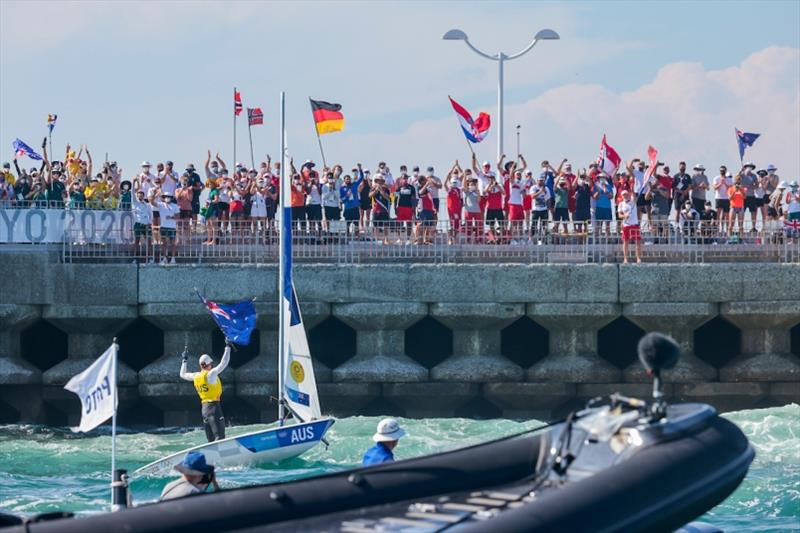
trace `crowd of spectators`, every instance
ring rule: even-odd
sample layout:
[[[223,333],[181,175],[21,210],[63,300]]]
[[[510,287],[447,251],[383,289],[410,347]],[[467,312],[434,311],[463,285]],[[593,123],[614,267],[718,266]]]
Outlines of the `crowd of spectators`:
[[[715,177],[710,177],[701,163],[689,168],[680,161],[675,174],[662,162],[650,173],[644,160],[634,159],[622,165],[613,176],[603,172],[596,162],[575,170],[566,158],[555,167],[545,160],[534,169],[521,153],[514,162],[502,157],[494,166],[488,160],[479,165],[474,155],[468,165],[455,161],[442,178],[430,166],[423,172],[417,167],[400,166],[396,173],[383,161],[372,172],[358,164],[346,172],[340,164],[318,170],[314,162],[308,160],[297,169],[291,161],[291,210],[293,220],[302,223],[305,231],[322,236],[337,226],[356,236],[368,232],[382,243],[430,244],[438,231],[446,232],[451,243],[460,236],[472,242],[506,242],[516,245],[535,241],[545,234],[621,232],[625,241],[639,242],[639,221],[646,221],[654,235],[711,229],[722,235],[744,234],[746,217],[753,232],[771,222],[800,220],[800,192],[797,181],[782,181],[774,164],[761,169],[748,162],[734,172],[723,165]],[[178,173],[172,161],[154,164],[144,160],[137,174],[125,175],[113,160],[104,163],[97,174],[89,147],[66,148],[63,162],[50,160],[44,142],[42,166],[26,169],[4,162],[0,178],[0,206],[133,210],[137,245],[149,239],[174,251],[176,242],[191,233],[203,233],[207,247],[219,243],[221,237],[240,232],[257,233],[267,240],[274,226],[279,199],[279,164],[268,157],[256,169],[237,163],[230,172],[223,158],[208,151],[201,176],[191,162]]]

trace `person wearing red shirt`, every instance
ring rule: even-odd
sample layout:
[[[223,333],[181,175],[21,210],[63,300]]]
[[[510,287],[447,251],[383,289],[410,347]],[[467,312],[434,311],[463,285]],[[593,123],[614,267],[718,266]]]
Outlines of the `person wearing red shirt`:
[[[417,244],[432,244],[432,236],[435,231],[436,217],[435,207],[432,196],[432,190],[435,186],[432,181],[421,175],[418,181],[419,208],[417,228]]]
[[[490,230],[493,234],[496,231],[502,231],[502,224],[505,218],[503,210],[504,198],[505,194],[503,188],[493,176],[489,178],[485,191],[486,199],[486,221],[490,226]],[[497,225],[497,230],[494,229]]]
[[[511,244],[518,244],[524,230],[523,225],[525,219],[524,206],[524,197],[527,196],[525,185],[523,184],[521,171],[515,169],[512,179],[508,181],[509,229],[511,233]]]
[[[405,227],[406,239],[406,244],[410,244],[414,206],[417,200],[417,195],[415,187],[409,181],[407,175],[403,174],[398,178],[396,185],[395,200],[395,210],[398,223],[402,223]]]
[[[461,228],[463,203],[461,175],[462,170],[457,160],[453,167],[447,175],[444,185],[447,192],[447,207],[450,225],[448,242],[452,245],[457,240],[457,235]]]
[[[372,202],[372,221],[376,236],[382,239],[383,244],[388,244],[388,239],[387,226],[389,222],[390,191],[385,182],[385,178],[379,173],[374,179],[369,195]]]

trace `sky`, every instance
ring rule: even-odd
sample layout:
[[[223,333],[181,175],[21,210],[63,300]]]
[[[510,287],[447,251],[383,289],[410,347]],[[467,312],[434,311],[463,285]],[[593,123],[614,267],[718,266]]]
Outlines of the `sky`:
[[[203,1],[93,2],[0,0],[0,160],[13,158],[12,141],[18,137],[37,149],[46,133],[46,114],[59,115],[53,138],[57,159],[62,159],[65,142],[88,145],[97,163],[107,155],[131,175],[143,160],[203,164],[208,150],[219,152],[230,168],[233,162],[233,86],[239,87],[245,106],[263,108],[264,125],[251,128],[256,162],[279,152],[279,92],[286,91],[288,147],[296,161],[322,161],[307,98],[340,103],[345,117],[345,131],[321,136],[327,161],[349,168],[359,161],[368,169],[385,160],[396,173],[400,164],[434,166],[440,176],[457,160],[466,164],[471,156],[446,96],[450,95],[474,114],[489,112],[493,122],[489,136],[474,148],[479,159],[495,162],[497,149],[497,64],[472,53],[463,42],[441,40],[452,27],[464,30],[474,46],[488,53],[512,54],[525,48],[539,29],[552,28],[562,39],[538,43],[530,53],[505,63],[505,154],[516,156],[515,125],[519,125],[520,150],[531,164],[568,158],[578,168],[596,158],[603,133],[624,159],[644,157],[649,144],[659,149],[659,159],[675,166],[678,159],[715,169],[721,162],[732,168],[739,162],[733,128],[763,134],[745,156],[761,167],[775,163],[782,178],[800,180],[800,1],[540,2],[225,2]],[[238,120],[236,159],[250,165],[246,117]]]

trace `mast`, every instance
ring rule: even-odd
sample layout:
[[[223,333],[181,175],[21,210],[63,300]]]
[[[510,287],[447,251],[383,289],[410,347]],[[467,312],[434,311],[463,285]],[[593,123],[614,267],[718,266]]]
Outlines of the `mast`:
[[[278,337],[279,341],[278,358],[278,414],[279,424],[283,426],[284,414],[284,363],[286,346],[285,331],[285,318],[286,310],[284,289],[285,285],[287,240],[291,238],[291,205],[289,197],[290,192],[285,177],[286,172],[285,157],[286,146],[285,129],[285,93],[281,91],[280,98],[280,150],[281,158],[279,187],[280,191],[281,223],[279,238],[279,276],[278,280],[279,290],[279,326]]]

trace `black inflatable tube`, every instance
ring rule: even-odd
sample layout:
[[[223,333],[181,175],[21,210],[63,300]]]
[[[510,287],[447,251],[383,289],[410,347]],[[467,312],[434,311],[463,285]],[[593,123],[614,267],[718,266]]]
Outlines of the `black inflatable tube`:
[[[511,439],[449,452],[275,485],[249,487],[148,505],[120,512],[66,520],[29,524],[27,531],[34,533],[77,533],[109,531],[142,532],[186,532],[230,530],[305,518],[345,510],[457,491],[469,490],[513,482],[532,474],[538,456],[540,439],[535,436]],[[26,531],[20,527],[8,531]]]
[[[682,438],[665,442],[644,450],[622,463],[581,482],[566,485],[561,489],[543,493],[539,500],[528,505],[502,513],[491,521],[492,531],[515,532],[547,532],[551,531],[590,532],[617,531],[634,532],[673,531],[696,518],[725,499],[741,483],[754,456],[754,451],[738,427],[724,419],[716,416],[708,425]],[[459,533],[486,532],[486,523],[471,523],[456,529]]]

